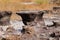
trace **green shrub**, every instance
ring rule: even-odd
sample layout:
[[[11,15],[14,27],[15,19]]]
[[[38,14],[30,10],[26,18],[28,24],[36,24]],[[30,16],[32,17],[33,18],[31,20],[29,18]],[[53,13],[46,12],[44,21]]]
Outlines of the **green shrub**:
[[[35,3],[40,4],[45,4],[49,3],[49,0],[35,0]]]

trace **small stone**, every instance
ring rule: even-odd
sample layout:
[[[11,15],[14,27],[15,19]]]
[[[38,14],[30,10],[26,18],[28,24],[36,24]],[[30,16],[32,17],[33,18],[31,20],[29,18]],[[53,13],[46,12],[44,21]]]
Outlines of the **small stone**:
[[[44,20],[46,26],[50,26],[54,25],[52,21],[48,20]]]

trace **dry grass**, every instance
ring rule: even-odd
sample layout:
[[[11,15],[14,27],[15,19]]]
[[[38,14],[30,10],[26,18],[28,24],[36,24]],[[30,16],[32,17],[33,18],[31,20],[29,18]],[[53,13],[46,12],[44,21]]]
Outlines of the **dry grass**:
[[[37,10],[48,9],[52,7],[54,5],[48,4],[41,4],[43,5],[36,4],[28,5],[20,4],[21,2],[21,0],[16,0],[18,1],[14,0],[0,0],[0,10],[2,11],[6,10],[9,11],[7,10],[15,12],[21,10],[25,9],[26,10]]]
[[[20,11],[20,10],[48,10],[51,9],[53,6],[57,6],[52,4],[48,4],[48,2],[46,1],[45,0],[43,1],[44,3],[43,4],[31,4],[31,5],[24,5],[24,4],[20,4],[23,0],[22,1],[21,0],[17,0],[17,1],[16,0],[0,0],[0,11],[12,11],[13,13],[16,13],[17,11]],[[16,19],[22,18],[20,17],[19,16],[17,17],[17,15],[14,14],[11,16],[11,20],[15,20]],[[35,1],[35,0],[32,0],[32,1]],[[46,4],[45,2],[47,2]],[[42,1],[41,1],[42,2]],[[45,2],[44,1],[45,1]]]

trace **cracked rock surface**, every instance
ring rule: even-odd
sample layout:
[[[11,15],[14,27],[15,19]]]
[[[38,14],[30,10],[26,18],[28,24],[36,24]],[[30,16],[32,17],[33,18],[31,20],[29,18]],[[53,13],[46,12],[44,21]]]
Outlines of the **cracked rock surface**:
[[[18,12],[16,15],[20,16],[21,20],[10,20],[10,21],[5,22],[5,20],[8,20],[9,18],[6,19],[4,17],[6,16],[4,14],[6,14],[7,15],[6,13],[3,12],[4,14],[0,14],[0,15],[3,15],[1,16],[0,20],[3,20],[2,22],[0,22],[2,24],[2,22],[5,23],[9,22],[9,25],[8,24],[7,25],[4,24],[4,25],[0,25],[0,40],[60,40],[60,11],[59,11],[60,10],[58,7],[54,7],[54,8],[52,8],[52,10],[42,10],[42,11],[32,12],[31,11],[30,12],[28,11],[28,12],[24,13],[25,11],[22,12],[23,14],[20,13]],[[7,17],[11,17],[9,15],[11,15],[10,13]],[[3,18],[5,19],[4,21]],[[28,14],[29,16],[27,16]],[[18,19],[20,19],[18,18]],[[57,12],[58,11],[58,12]],[[2,16],[3,16],[3,17]],[[2,19],[1,18],[2,18]],[[33,19],[32,19],[33,18]]]

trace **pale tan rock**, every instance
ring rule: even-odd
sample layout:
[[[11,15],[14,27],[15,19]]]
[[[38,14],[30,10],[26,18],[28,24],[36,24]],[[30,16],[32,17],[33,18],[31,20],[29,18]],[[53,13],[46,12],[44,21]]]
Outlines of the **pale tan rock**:
[[[20,21],[14,20],[15,21],[10,21],[11,26],[16,30],[22,30],[22,27],[25,26],[23,22],[24,21]]]
[[[9,27],[5,30],[8,32],[12,32],[16,30],[12,27]]]
[[[21,37],[17,35],[7,35],[9,36],[5,38],[8,40],[20,40]]]
[[[24,27],[26,31],[26,32],[30,34],[34,34],[35,30],[34,32],[34,27],[32,26],[26,26]]]
[[[11,16],[10,20],[22,20],[21,16],[20,16],[15,13],[14,12]]]

